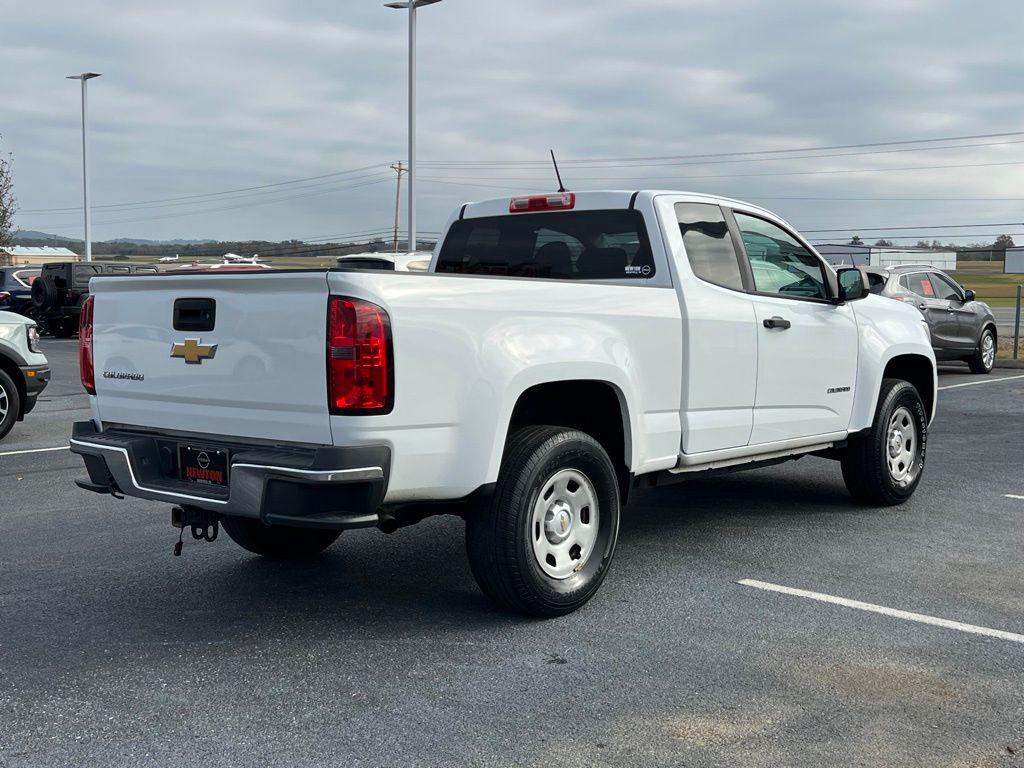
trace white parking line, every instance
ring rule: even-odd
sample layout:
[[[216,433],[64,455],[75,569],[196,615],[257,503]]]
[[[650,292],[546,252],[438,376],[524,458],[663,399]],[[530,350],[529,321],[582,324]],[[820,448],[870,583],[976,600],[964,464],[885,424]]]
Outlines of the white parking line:
[[[69,450],[70,446],[63,446],[59,447],[20,450],[4,452],[0,452],[0,456],[8,456],[30,454],[35,453],[60,451]]]
[[[1005,499],[1006,498],[1018,500],[1024,500],[1024,495],[1008,494],[1004,494]]]
[[[736,583],[764,590],[791,595],[876,613],[892,617],[995,638],[1024,644],[1024,635],[930,616],[848,599],[821,593],[787,587],[745,578]]]
[[[1013,376],[1009,376],[993,378],[950,385],[939,387],[939,391],[947,390],[957,388],[987,384],[1020,379],[1024,379],[1024,375],[1017,375]]]

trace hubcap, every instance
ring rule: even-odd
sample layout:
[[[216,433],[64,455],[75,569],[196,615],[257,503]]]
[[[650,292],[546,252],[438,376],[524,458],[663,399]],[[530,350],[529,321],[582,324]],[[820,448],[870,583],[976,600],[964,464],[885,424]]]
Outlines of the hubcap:
[[[898,407],[889,421],[885,451],[885,456],[890,476],[897,485],[905,486],[913,482],[919,471],[917,425],[911,412],[905,407]]]
[[[981,349],[983,365],[987,368],[993,368],[996,353],[994,340],[991,333],[987,333],[983,336]]]
[[[598,532],[599,510],[594,486],[586,475],[576,469],[563,469],[544,481],[534,506],[530,529],[530,537],[536,561],[545,574],[555,579],[566,579],[583,568],[594,549]]]
[[[4,386],[0,385],[0,424],[6,419],[10,405],[9,404],[9,396]]]

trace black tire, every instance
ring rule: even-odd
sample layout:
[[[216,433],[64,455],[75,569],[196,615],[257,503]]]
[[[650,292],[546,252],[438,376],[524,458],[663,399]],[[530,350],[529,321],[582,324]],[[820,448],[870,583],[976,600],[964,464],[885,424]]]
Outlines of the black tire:
[[[32,282],[31,292],[33,305],[38,309],[50,309],[55,308],[61,304],[61,292],[52,278],[47,276],[41,276]]]
[[[986,327],[983,331],[979,339],[978,346],[973,356],[967,360],[971,372],[977,374],[990,374],[994,367],[995,356],[994,352],[992,357],[991,364],[987,364],[984,351],[986,344],[989,339],[994,351],[996,342],[996,336],[991,327]]]
[[[247,551],[273,559],[300,559],[314,557],[335,542],[342,531],[310,528],[299,528],[284,526],[269,526],[256,519],[228,516],[221,518],[221,526],[232,540]]]
[[[466,533],[467,550],[472,573],[483,592],[498,605],[515,612],[545,618],[567,614],[583,606],[598,590],[610,567],[618,536],[620,503],[616,471],[608,455],[595,439],[581,431],[551,426],[534,426],[518,430],[509,438],[494,493],[488,503],[468,517]],[[557,579],[545,572],[534,552],[533,533],[539,537],[547,534],[534,525],[534,508],[547,484],[561,471],[579,472],[590,485],[583,492],[591,493],[597,508],[594,537],[588,553],[568,576]],[[570,526],[579,525],[581,532],[591,514],[586,506],[572,512]]]
[[[14,382],[6,372],[0,369],[0,441],[13,429],[20,413],[21,405],[19,392]]]
[[[841,459],[843,477],[847,488],[853,497],[864,504],[876,506],[891,506],[901,504],[912,496],[922,477],[927,447],[928,419],[924,404],[916,388],[907,381],[896,379],[883,379],[873,424],[869,429],[852,437]],[[905,446],[910,428],[914,430],[915,449],[913,459],[906,464],[906,476],[898,479],[890,469],[890,461],[896,462],[899,470],[899,457],[892,456],[898,445]],[[906,425],[896,424],[899,435],[891,434],[890,429],[901,408],[906,416]]]

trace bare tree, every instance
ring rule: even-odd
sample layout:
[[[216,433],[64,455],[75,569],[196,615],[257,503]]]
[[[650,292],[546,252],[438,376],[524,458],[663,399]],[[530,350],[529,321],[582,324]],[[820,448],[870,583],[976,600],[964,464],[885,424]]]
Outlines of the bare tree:
[[[7,158],[0,157],[0,247],[8,245],[14,229],[14,218],[17,208],[17,204],[13,189],[13,183],[12,156],[8,154]]]

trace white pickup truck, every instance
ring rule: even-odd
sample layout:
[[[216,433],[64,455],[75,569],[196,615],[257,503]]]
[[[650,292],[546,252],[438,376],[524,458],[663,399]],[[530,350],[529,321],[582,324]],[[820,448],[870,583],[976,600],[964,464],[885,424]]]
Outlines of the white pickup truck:
[[[425,273],[346,269],[94,277],[90,302],[83,308],[80,346],[83,384],[91,395],[92,420],[74,426],[71,449],[85,459],[90,491],[170,502],[177,526],[211,540],[221,526],[243,548],[270,557],[307,557],[330,545],[345,528],[376,526],[387,532],[441,512],[464,516],[469,563],[483,592],[508,609],[540,616],[562,615],[583,605],[601,585],[615,551],[621,509],[632,488],[680,481],[702,473],[758,467],[810,454],[837,459],[849,492],[865,504],[892,505],[909,499],[921,479],[929,424],[936,407],[936,368],[927,328],[916,309],[869,293],[858,269],[833,270],[789,225],[762,208],[727,199],[673,191],[547,193],[466,204],[453,215]]]

